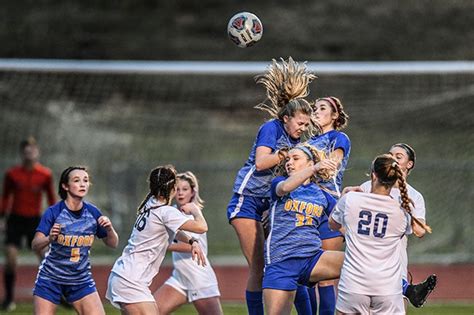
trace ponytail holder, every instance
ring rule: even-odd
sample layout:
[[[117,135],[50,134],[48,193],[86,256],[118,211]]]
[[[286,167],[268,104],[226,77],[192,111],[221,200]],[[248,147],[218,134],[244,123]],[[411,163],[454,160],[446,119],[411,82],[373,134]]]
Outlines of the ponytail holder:
[[[397,162],[393,162],[391,165],[392,168],[395,168],[396,167],[398,163]]]

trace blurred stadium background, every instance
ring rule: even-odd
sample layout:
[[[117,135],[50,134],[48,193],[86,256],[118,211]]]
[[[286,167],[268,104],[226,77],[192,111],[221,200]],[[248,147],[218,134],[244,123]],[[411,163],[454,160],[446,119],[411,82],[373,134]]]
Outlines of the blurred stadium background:
[[[438,63],[341,63],[345,60],[372,61],[415,60],[474,60],[474,33],[472,29],[474,1],[370,2],[325,1],[308,4],[301,1],[279,4],[268,1],[228,3],[206,0],[192,3],[173,3],[123,1],[113,7],[103,2],[83,1],[79,3],[50,1],[37,5],[27,1],[1,3],[0,36],[0,66],[0,173],[18,161],[18,142],[30,134],[40,141],[43,163],[53,169],[56,180],[62,169],[73,164],[89,165],[94,184],[89,197],[111,217],[120,234],[122,248],[128,238],[136,207],[147,191],[146,178],[150,169],[159,164],[172,163],[181,171],[193,170],[200,180],[202,195],[206,202],[205,214],[210,226],[209,239],[211,261],[242,264],[243,260],[235,233],[227,222],[225,213],[236,172],[246,160],[258,127],[268,117],[252,107],[265,99],[264,89],[253,82],[253,75],[264,70],[272,58],[292,56],[298,61],[306,61],[319,77],[311,86],[311,97],[334,95],[341,98],[351,118],[346,132],[352,140],[352,150],[343,185],[354,185],[363,182],[372,157],[386,151],[393,142],[411,143],[417,153],[417,164],[408,181],[426,197],[428,222],[435,232],[421,240],[411,239],[409,249],[410,263],[473,265],[474,261],[473,203],[474,73],[473,61]],[[225,37],[226,19],[242,9],[257,13],[264,25],[264,38],[254,47],[244,50],[233,46]],[[119,253],[96,245],[91,256],[105,255],[105,262],[112,262]],[[110,62],[115,59],[138,60],[166,60],[170,62]],[[195,64],[188,60],[206,60],[210,63]],[[49,60],[11,59],[4,58],[45,58]],[[231,60],[248,63],[219,63]]]

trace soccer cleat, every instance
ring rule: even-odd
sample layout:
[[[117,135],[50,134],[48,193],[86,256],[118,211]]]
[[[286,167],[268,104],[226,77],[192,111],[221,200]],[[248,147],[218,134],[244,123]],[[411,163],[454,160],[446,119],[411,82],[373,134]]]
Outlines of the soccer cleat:
[[[431,292],[433,291],[437,283],[437,275],[433,274],[428,276],[426,280],[420,283],[414,285],[412,284],[408,285],[405,295],[408,298],[412,305],[418,308],[423,306]]]
[[[16,307],[16,304],[12,301],[4,301],[1,306],[2,311],[11,312],[15,311]]]

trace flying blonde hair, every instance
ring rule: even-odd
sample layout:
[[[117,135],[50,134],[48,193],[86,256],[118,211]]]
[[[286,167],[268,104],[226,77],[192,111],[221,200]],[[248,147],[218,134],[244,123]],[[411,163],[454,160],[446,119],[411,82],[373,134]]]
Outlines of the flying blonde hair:
[[[311,114],[312,110],[309,102],[303,99],[309,94],[309,85],[317,76],[307,70],[305,63],[301,64],[295,61],[290,56],[286,62],[282,57],[279,64],[276,59],[272,59],[272,63],[264,74],[257,75],[255,78],[256,84],[263,84],[266,89],[267,99],[263,102],[255,106],[255,108],[268,112],[272,118],[277,118],[282,120],[285,115],[293,116],[294,112],[301,111],[307,114]],[[288,105],[294,107],[292,110]]]

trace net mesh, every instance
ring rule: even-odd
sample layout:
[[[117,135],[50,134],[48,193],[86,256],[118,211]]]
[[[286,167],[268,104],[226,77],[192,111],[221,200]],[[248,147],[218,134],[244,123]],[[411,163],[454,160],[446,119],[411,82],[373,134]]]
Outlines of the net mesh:
[[[190,170],[196,173],[200,181],[201,195],[206,202],[204,212],[209,224],[210,255],[225,254],[240,254],[238,240],[226,217],[226,206],[232,194],[232,187],[236,173],[246,160],[259,126],[268,117],[252,107],[265,98],[265,90],[255,84],[251,74],[190,74],[169,72],[165,74],[49,72],[45,71],[16,71],[0,69],[0,172],[18,162],[18,142],[31,134],[38,139],[42,151],[41,161],[52,169],[56,180],[63,169],[70,165],[80,164],[89,166],[93,183],[89,198],[111,217],[124,245],[128,238],[137,206],[148,191],[146,179],[150,170],[157,165],[172,163],[181,171]],[[386,152],[392,143],[405,142],[413,146],[417,153],[416,167],[407,181],[424,195],[427,206],[427,220],[434,232],[422,239],[411,238],[409,253],[412,262],[449,262],[474,261],[474,241],[472,205],[474,118],[474,73],[396,74],[343,74],[339,70],[337,74],[324,73],[310,86],[313,98],[329,95],[339,96],[350,116],[349,126],[345,131],[352,140],[352,150],[343,186],[359,184],[367,179],[366,174],[373,156]]]

